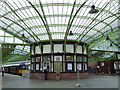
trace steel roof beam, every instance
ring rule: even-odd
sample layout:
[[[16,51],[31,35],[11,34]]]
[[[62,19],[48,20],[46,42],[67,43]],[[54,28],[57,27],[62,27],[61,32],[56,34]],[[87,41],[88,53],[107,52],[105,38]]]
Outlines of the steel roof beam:
[[[52,39],[49,29],[48,24],[47,26],[47,21],[45,19],[45,22],[42,16],[39,12],[31,2],[27,0],[28,3],[33,7],[40,17],[43,22],[44,25],[48,34],[50,41]],[[44,12],[43,13],[44,15]],[[44,16],[44,18],[45,18],[45,17]]]
[[[7,2],[4,2],[13,12],[24,24],[25,25],[32,31],[27,25],[19,16],[10,6],[10,4],[9,6]],[[40,40],[34,33],[33,31],[32,33]],[[35,41],[37,40],[33,37]],[[26,31],[27,31],[27,30],[26,29]]]
[[[26,7],[17,8],[19,9],[14,9],[15,12],[19,10],[22,10],[32,8],[31,6],[24,6]],[[42,7],[54,5],[59,5],[59,3],[50,3],[52,4],[49,3],[47,4],[41,4],[44,6]],[[63,4],[60,6],[65,6],[63,5],[67,6],[71,6],[69,5],[73,6],[73,4],[64,3],[60,3]],[[104,12],[112,14],[115,14],[111,12],[112,11],[106,10],[104,8]],[[14,11],[10,11],[8,12],[1,16],[4,16],[13,12]],[[88,5],[84,5],[84,7],[90,8],[92,6]],[[76,6],[80,6],[82,4],[76,4]],[[33,6],[37,6],[38,8],[39,4]],[[101,8],[97,7],[99,9],[103,9]]]
[[[93,22],[89,22],[91,23],[87,26],[87,28],[86,27],[85,30],[81,33],[84,33],[86,29],[87,29],[89,25],[91,25],[95,20],[101,13],[103,10],[104,8],[105,10],[105,7],[111,2],[108,2],[103,8],[100,12],[99,10],[99,14],[97,14],[97,16],[91,21]],[[82,39],[83,39],[85,35],[79,40],[82,41]],[[91,30],[91,28],[89,31],[88,30],[86,34]],[[76,39],[78,40],[80,37],[80,36]],[[94,26],[95,28],[95,25]]]
[[[107,27],[108,26],[109,26],[112,33],[113,29],[110,25],[110,23],[108,24],[106,24],[106,25],[103,29]],[[101,21],[94,25],[90,30],[94,28],[95,26],[104,21],[105,20],[101,20]],[[86,41],[90,39],[90,38],[95,36],[95,33],[94,35],[87,39]],[[111,23],[114,21],[118,19],[117,17],[116,19],[114,19]],[[102,32],[102,34],[103,34],[103,33]],[[93,39],[93,41],[94,41],[94,40]]]
[[[75,13],[75,14],[72,19],[71,22],[68,23],[68,28],[67,26],[66,33],[64,38],[66,41],[67,37],[67,36],[71,27],[72,23],[74,20],[77,14],[80,10],[85,4],[87,1],[85,1],[78,9]],[[74,6],[75,8],[75,5]]]

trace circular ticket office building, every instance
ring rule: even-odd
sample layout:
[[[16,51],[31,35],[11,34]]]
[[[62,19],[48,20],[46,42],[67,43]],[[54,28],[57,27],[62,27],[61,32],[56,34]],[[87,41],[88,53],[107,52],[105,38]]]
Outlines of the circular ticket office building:
[[[51,43],[48,41],[44,41],[46,42],[41,42],[36,44],[32,44],[31,47],[31,78],[35,78],[44,79],[44,71],[47,67],[48,71],[48,79],[56,79],[57,75],[59,78],[60,79],[73,79],[77,78],[77,70],[81,71],[80,72],[80,77],[83,78],[88,77],[87,69],[88,67],[88,58],[86,45],[88,44],[82,43],[76,44],[79,42],[71,41],[52,41]]]

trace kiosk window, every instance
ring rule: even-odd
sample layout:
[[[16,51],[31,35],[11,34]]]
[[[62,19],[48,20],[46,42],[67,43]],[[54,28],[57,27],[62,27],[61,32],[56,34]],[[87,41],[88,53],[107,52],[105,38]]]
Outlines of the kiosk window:
[[[73,61],[73,56],[66,56],[66,61]]]
[[[37,57],[36,60],[36,62],[40,62],[40,57]]]
[[[87,62],[87,56],[86,58],[85,56],[83,61],[86,62]]]
[[[66,63],[67,66],[66,67],[67,71],[73,71],[73,63]]]
[[[40,69],[40,64],[38,63],[36,63],[36,71],[39,71]]]
[[[83,62],[82,61],[82,56],[77,56],[77,61]]]
[[[82,63],[78,63],[77,66],[77,70],[82,70]]]
[[[33,64],[31,64],[31,70],[33,70]]]

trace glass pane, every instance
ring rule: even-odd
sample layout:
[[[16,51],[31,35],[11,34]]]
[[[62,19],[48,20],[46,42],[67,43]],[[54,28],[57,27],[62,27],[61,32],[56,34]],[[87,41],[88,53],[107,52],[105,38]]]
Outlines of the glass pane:
[[[40,70],[40,64],[38,63],[36,63],[36,70]]]
[[[62,62],[54,62],[54,72],[62,72]]]
[[[35,58],[32,58],[32,62],[36,61],[35,60]]]
[[[31,70],[33,70],[33,65],[35,64],[31,64]]]
[[[40,62],[40,59],[42,58],[38,57],[36,58],[36,62]]]
[[[85,56],[83,61],[86,62],[87,62],[87,56],[86,58]]]
[[[50,60],[50,56],[43,56],[43,62],[49,62]]]
[[[87,63],[84,63],[85,67],[84,65],[84,70],[87,70]]]
[[[78,63],[77,66],[77,70],[82,70],[82,63]]]
[[[82,56],[77,56],[77,61],[81,61],[82,63]]]
[[[73,63],[67,63],[67,69],[68,71],[72,71],[72,67],[73,69],[72,64]]]
[[[66,56],[66,61],[73,61],[73,56]]]

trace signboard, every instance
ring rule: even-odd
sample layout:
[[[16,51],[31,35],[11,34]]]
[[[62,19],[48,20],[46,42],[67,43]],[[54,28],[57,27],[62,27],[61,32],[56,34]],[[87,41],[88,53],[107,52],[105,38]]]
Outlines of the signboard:
[[[87,63],[85,63],[85,70],[87,70]]]
[[[33,70],[33,64],[31,64],[31,70]]]
[[[36,70],[39,70],[39,66],[40,66],[38,62],[36,65]]]
[[[67,63],[67,70],[72,70],[72,63]]]
[[[54,56],[54,61],[62,61],[62,56]]]
[[[104,66],[104,62],[103,63],[102,61],[101,66]]]
[[[77,69],[80,70],[82,70],[82,64],[80,63],[77,64]]]

